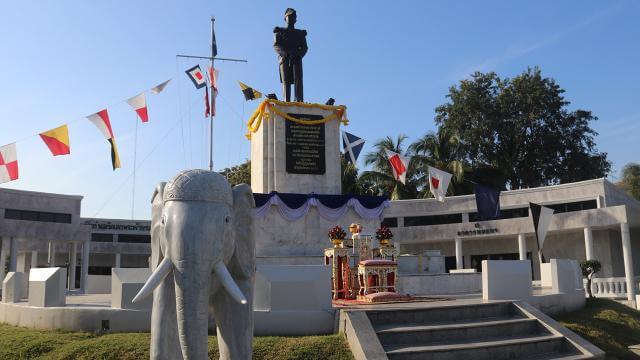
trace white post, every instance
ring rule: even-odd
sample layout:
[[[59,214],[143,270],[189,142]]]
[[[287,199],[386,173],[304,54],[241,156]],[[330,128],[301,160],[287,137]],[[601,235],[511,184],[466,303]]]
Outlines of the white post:
[[[455,241],[455,245],[456,265],[456,269],[462,269],[464,268],[463,263],[462,240],[462,239],[456,236]]]
[[[525,234],[518,234],[518,240],[519,256],[519,260],[527,260],[527,256],[526,239]]]
[[[116,253],[115,256],[115,268],[120,268],[121,266],[121,255],[120,253]]]
[[[83,244],[82,265],[81,270],[81,291],[86,294],[86,284],[88,277],[89,258],[90,254],[90,241],[84,241]]]
[[[585,251],[586,260],[591,260],[595,259],[593,253],[594,253],[593,248],[593,235],[591,227],[585,227],[583,231],[584,231]]]
[[[31,268],[37,268],[38,264],[38,251],[36,250],[32,250],[31,255]]]
[[[77,257],[77,253],[76,242],[71,242],[70,245],[69,268],[69,283],[68,287],[70,291],[75,289],[76,269]]]
[[[17,248],[16,239],[12,237],[10,239],[10,257],[9,272],[15,272],[17,267]]]
[[[48,266],[51,267],[55,267],[55,245],[54,241],[49,241],[48,246]]]
[[[630,301],[635,301],[635,293],[634,272],[632,256],[632,252],[630,240],[630,234],[629,227],[628,223],[620,223],[621,230],[621,234],[624,264],[626,281],[627,293],[627,299]]]

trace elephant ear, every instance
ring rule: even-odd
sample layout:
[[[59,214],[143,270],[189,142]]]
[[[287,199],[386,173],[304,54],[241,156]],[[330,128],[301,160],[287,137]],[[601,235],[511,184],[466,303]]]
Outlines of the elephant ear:
[[[162,259],[161,243],[160,238],[163,235],[161,230],[162,224],[161,224],[163,205],[163,193],[166,182],[160,182],[154,190],[151,200],[152,208],[152,214],[150,234],[151,234],[151,248],[152,252],[151,257],[151,269],[154,270],[158,265]]]
[[[249,279],[253,278],[255,271],[255,240],[253,234],[253,211],[255,204],[252,191],[249,185],[245,184],[235,185],[232,191],[233,197],[233,203],[235,243],[235,248],[234,253],[228,265],[229,271],[233,274],[235,279]]]

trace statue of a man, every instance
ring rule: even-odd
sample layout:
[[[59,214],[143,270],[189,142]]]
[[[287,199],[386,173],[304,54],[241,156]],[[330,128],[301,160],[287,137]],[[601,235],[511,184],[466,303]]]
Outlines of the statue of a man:
[[[294,83],[295,89],[295,101],[299,102],[303,102],[303,81],[302,60],[308,49],[306,41],[307,30],[295,29],[294,27],[297,18],[295,9],[289,8],[285,11],[284,17],[287,24],[287,28],[275,27],[274,30],[275,37],[274,44],[274,50],[279,54],[280,76],[280,80],[283,85],[283,89],[285,101],[291,101],[291,92],[290,85]]]

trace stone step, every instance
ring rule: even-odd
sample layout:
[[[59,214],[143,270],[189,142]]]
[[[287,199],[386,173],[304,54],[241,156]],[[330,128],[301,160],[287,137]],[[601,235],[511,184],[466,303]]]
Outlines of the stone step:
[[[593,359],[594,357],[589,355],[579,354],[574,353],[570,352],[563,352],[559,353],[540,354],[523,358],[522,360],[580,360]]]
[[[372,310],[367,312],[368,317],[374,327],[387,324],[420,323],[424,324],[463,321],[471,321],[477,319],[504,317],[522,317],[509,302],[496,302],[494,303],[451,306],[429,308],[411,309]]]
[[[549,334],[515,338],[497,339],[479,341],[463,342],[455,344],[421,345],[417,346],[403,345],[389,346],[384,348],[389,360],[412,360],[416,359],[437,360],[472,359],[476,360],[493,359],[497,360],[508,359],[522,359],[534,355],[542,354],[563,356],[570,355],[566,353],[565,340],[563,336]]]
[[[504,338],[519,337],[536,334],[548,334],[547,330],[542,327],[536,319],[526,318],[488,318],[484,320],[478,320],[467,322],[423,325],[424,324],[393,324],[381,325],[374,328],[383,347],[387,345],[393,345],[410,344],[414,345],[445,344],[491,338]]]

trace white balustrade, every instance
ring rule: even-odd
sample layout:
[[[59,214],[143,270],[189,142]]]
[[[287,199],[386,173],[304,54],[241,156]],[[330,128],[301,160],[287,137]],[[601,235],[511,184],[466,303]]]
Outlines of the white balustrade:
[[[626,298],[627,296],[626,277],[609,277],[607,278],[593,278],[591,286],[592,293],[595,297],[612,298]],[[636,276],[634,281],[636,288],[636,293],[640,293],[640,276]],[[587,280],[583,279],[585,289],[585,293],[587,290]]]

